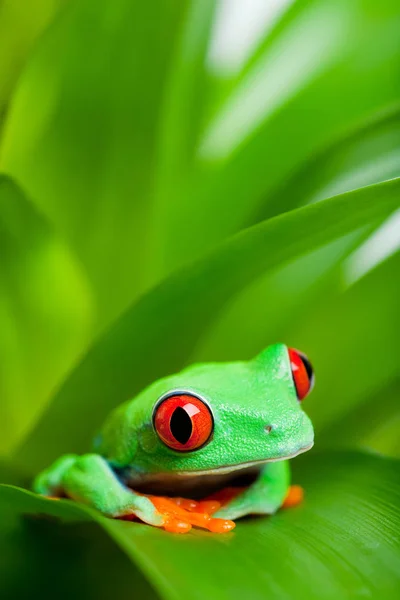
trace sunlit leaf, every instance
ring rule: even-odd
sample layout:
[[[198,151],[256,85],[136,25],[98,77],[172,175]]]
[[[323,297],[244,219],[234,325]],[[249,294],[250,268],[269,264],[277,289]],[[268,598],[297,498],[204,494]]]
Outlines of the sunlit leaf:
[[[344,137],[331,144],[320,153],[316,154],[293,175],[283,182],[277,191],[266,199],[265,205],[254,215],[255,221],[281,212],[283,206],[287,209],[313,202],[338,194],[400,176],[400,106],[395,108],[376,115],[371,119],[365,121]]]
[[[400,179],[374,185],[288,213],[260,224],[243,232],[223,245],[214,253],[173,275],[134,304],[93,347],[59,392],[50,408],[32,435],[19,451],[19,458],[36,469],[64,451],[87,450],[91,436],[112,408],[133,395],[156,378],[183,367],[200,336],[229,298],[265,271],[349,233],[360,226],[375,221],[392,210],[398,203]]]
[[[36,212],[16,185],[6,177],[0,177],[0,372],[0,417],[2,425],[2,433],[0,437],[0,450],[4,451],[19,440],[39,414],[54,388],[82,351],[89,337],[91,316],[91,298],[84,275],[63,241],[57,237],[42,216]]]
[[[187,2],[112,0],[84,0],[71,3],[41,41],[23,73],[6,126],[2,159],[2,169],[16,178],[40,208],[63,233],[84,264],[97,294],[99,305],[99,326],[103,324],[122,309],[140,289],[142,278],[146,276],[145,263],[147,248],[147,220],[151,210],[155,168],[158,162],[158,137],[160,114],[171,54],[187,8]]]
[[[400,79],[392,76],[400,67],[400,50],[396,34],[400,26],[400,9],[397,0],[387,0],[377,3],[373,0],[309,0],[295,3],[284,18],[267,37],[261,48],[206,126],[192,170],[176,193],[175,200],[159,207],[164,221],[164,271],[202,253],[204,249],[240,228],[252,218],[260,205],[266,206],[285,181],[304,163],[341,136],[349,134],[364,120],[398,102]],[[286,209],[285,198],[281,198],[280,212]]]
[[[192,361],[217,360],[231,360],[238,356],[250,359],[259,349],[279,340],[287,341],[292,330],[296,327],[299,320],[306,321],[309,315],[320,302],[337,294],[341,286],[341,272],[339,266],[348,254],[355,248],[367,233],[364,228],[340,238],[322,247],[264,274],[231,298],[215,324],[209,330],[205,330],[191,357]]]
[[[349,255],[381,226],[380,222],[369,228],[365,228],[278,269],[272,273],[268,273],[233,298],[212,331],[207,333],[194,354],[195,359],[211,358],[223,361],[238,355],[251,356],[256,348],[278,339],[286,339],[298,321],[307,322],[308,317],[321,302],[325,304],[340,292],[343,286],[341,264]],[[312,159],[282,185],[274,196],[267,199],[267,203],[254,217],[255,221],[281,211],[282,206],[293,207],[318,201],[328,196],[344,192],[400,175],[400,156],[399,152],[400,128],[399,109],[396,108],[364,124],[349,135],[333,144]],[[267,317],[273,313],[273,320]],[[364,268],[368,267],[364,259]]]
[[[400,559],[400,545],[398,534],[400,523],[400,497],[399,462],[365,453],[315,453],[294,461],[294,480],[304,486],[306,494],[304,503],[295,509],[283,510],[273,517],[250,518],[239,522],[233,533],[222,535],[195,531],[183,536],[174,535],[145,525],[108,519],[73,502],[45,500],[17,488],[2,486],[0,490],[0,503],[16,514],[27,513],[54,515],[68,521],[95,519],[151,580],[163,598],[213,599],[244,598],[264,599],[270,597],[283,599],[306,598],[313,600],[349,600],[356,597],[391,600],[397,598],[400,581],[398,566]]]
[[[23,66],[35,42],[60,9],[68,0],[3,0],[0,5],[0,127],[1,129],[2,114],[5,110],[15,84]]]

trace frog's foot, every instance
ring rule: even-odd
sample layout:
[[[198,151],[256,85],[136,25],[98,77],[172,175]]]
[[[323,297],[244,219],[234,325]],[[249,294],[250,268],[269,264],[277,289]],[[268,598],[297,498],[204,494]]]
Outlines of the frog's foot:
[[[224,515],[224,509],[227,507],[229,511],[229,506],[235,499],[240,497],[248,488],[238,487],[227,487],[220,490],[207,498],[210,501],[217,501],[221,504],[218,510],[221,515]],[[304,498],[304,491],[302,487],[298,485],[291,485],[288,489],[287,493],[280,507],[281,508],[291,508],[301,504]]]
[[[142,495],[151,502],[163,521],[161,526],[167,531],[175,533],[187,533],[194,526],[205,529],[215,533],[224,533],[232,530],[235,526],[235,522],[225,519],[213,518],[213,513],[217,511],[221,506],[220,502],[213,500],[196,501],[183,498],[173,498],[149,495]],[[127,520],[133,520],[136,515],[126,515],[121,518]]]
[[[297,485],[291,485],[288,490],[287,494],[282,504],[282,508],[289,508],[294,507],[302,503],[304,496],[304,490],[301,486]]]

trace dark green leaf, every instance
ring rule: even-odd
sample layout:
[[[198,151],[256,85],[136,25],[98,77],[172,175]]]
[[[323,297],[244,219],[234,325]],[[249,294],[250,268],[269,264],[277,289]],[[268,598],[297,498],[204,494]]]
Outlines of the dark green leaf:
[[[70,520],[94,518],[152,581],[163,597],[169,600],[209,598],[213,600],[251,598],[255,600],[270,598],[285,600],[304,598],[311,600],[350,600],[359,597],[375,600],[397,598],[400,584],[400,543],[398,535],[400,524],[400,462],[375,456],[356,453],[316,453],[295,461],[295,481],[303,485],[306,492],[305,503],[294,509],[281,511],[273,517],[251,518],[239,522],[234,532],[222,536],[198,531],[180,537],[145,525],[107,519],[94,512],[67,501],[56,502],[42,499],[16,488],[2,486],[0,497],[4,506],[12,507],[14,513],[44,513]]]
[[[320,438],[325,446],[346,447],[351,447],[355,445],[370,446],[386,454],[400,455],[400,441],[398,436],[400,416],[400,380],[397,376],[377,392],[368,395],[362,403],[355,406],[350,405],[347,410],[341,411],[341,415],[327,424],[321,431]]]
[[[115,597],[121,600],[130,600],[134,597],[143,600],[154,600],[158,597],[143,576],[120,549],[114,544],[102,530],[92,523],[77,522],[65,525],[50,517],[21,516],[12,504],[0,500],[1,511],[0,526],[0,595],[3,600],[25,600],[29,598],[39,598],[43,600],[62,599],[108,600]]]
[[[303,348],[312,358],[319,382],[307,403],[314,422],[319,431],[358,407],[361,408],[365,400],[382,391],[397,376],[399,367],[398,352],[398,332],[400,328],[400,314],[399,310],[400,294],[399,280],[400,266],[400,253],[398,252],[355,283],[342,294],[329,300],[314,309],[314,313],[306,320],[299,320],[298,324],[289,334],[287,342],[295,347]],[[340,428],[335,435],[341,440]],[[379,402],[375,411],[381,410]],[[353,442],[357,442],[357,431]],[[332,434],[328,440],[332,444]]]

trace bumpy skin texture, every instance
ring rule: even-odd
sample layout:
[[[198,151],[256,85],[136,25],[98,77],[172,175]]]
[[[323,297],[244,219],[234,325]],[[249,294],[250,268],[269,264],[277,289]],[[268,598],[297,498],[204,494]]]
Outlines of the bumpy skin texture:
[[[82,456],[68,455],[60,459],[35,479],[34,488],[38,493],[50,495],[62,492],[111,516],[134,514],[146,522],[158,526],[163,524],[163,518],[148,498],[135,493],[124,485],[124,478],[134,487],[135,481],[172,475],[195,477],[205,472],[217,475],[222,470],[234,470],[250,463],[266,462],[256,482],[222,508],[215,516],[230,519],[253,513],[272,514],[282,505],[289,488],[290,481],[288,464],[285,460],[309,449],[313,443],[313,427],[298,401],[292,375],[287,347],[281,343],[269,347],[249,362],[202,364],[195,365],[177,374],[157,381],[132,400],[122,405],[111,414],[95,441],[95,453]],[[203,447],[192,452],[181,452],[168,448],[159,438],[153,426],[153,409],[159,398],[173,389],[199,395],[207,401],[213,413],[214,429],[211,440]]]

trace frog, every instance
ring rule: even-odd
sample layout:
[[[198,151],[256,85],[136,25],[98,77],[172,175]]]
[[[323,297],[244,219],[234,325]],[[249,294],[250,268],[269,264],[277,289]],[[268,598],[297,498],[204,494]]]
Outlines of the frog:
[[[314,373],[311,363],[305,354],[282,343],[271,344],[249,361],[196,363],[176,374],[165,376],[148,386],[135,397],[125,402],[113,410],[96,436],[90,454],[65,454],[36,476],[32,485],[35,492],[48,497],[72,499],[100,512],[103,516],[127,520],[135,520],[176,533],[187,533],[194,525],[218,533],[231,532],[237,519],[250,515],[274,515],[282,506],[294,504],[293,495],[301,500],[302,488],[291,486],[289,460],[311,449],[315,440],[312,421],[303,410],[302,402],[314,387]]]

